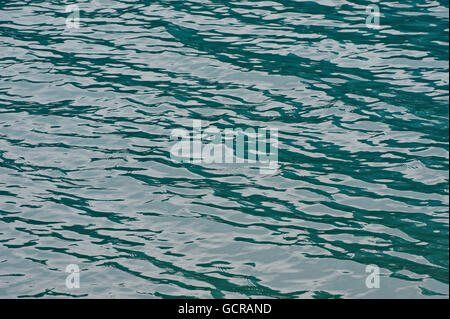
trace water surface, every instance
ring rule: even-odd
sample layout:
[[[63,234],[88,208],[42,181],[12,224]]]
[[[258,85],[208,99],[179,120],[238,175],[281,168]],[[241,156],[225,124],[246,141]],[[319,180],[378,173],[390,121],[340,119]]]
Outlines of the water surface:
[[[216,298],[402,298],[449,297],[449,190],[448,1],[412,0],[370,2],[357,0],[267,1],[41,1],[0,1],[0,297],[168,298],[173,297]],[[270,127],[279,129],[279,171],[265,176],[252,166],[175,163],[170,158],[171,133],[174,128],[190,129],[193,120],[222,129]],[[74,3],[81,9],[80,29],[67,29],[65,8]],[[80,289],[67,289],[65,268],[71,263],[80,267]],[[366,288],[366,265],[380,266],[380,289]],[[368,28],[366,7],[373,2],[380,6],[380,29]]]

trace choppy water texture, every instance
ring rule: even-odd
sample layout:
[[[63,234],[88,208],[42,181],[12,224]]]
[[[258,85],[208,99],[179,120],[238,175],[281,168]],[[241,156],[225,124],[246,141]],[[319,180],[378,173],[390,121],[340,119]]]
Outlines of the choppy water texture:
[[[0,1],[0,297],[122,297],[303,298],[448,297],[449,269],[449,193],[448,0],[380,1],[381,29],[366,27],[366,6],[373,2],[353,0],[276,1],[32,1]],[[279,128],[279,172],[273,175],[261,175],[255,167],[245,166],[175,163],[170,159],[171,133],[174,128],[190,128],[194,119],[222,129],[270,127]],[[81,28],[67,29],[65,8],[70,4],[80,5]],[[81,288],[69,290],[65,284],[69,263],[81,268]],[[380,289],[366,288],[366,265],[380,266]]]

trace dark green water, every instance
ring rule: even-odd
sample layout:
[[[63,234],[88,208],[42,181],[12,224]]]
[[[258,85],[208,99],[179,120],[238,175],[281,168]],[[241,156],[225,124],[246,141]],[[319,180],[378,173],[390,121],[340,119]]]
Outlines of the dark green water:
[[[163,297],[240,298],[398,298],[449,297],[449,190],[448,1],[378,1],[381,17],[379,30],[366,25],[368,1],[321,0],[307,1],[53,1],[0,1],[0,297],[108,297],[159,298]],[[271,127],[279,129],[279,171],[267,176],[250,165],[175,163],[170,156],[172,129],[191,127],[193,119],[223,129]],[[380,267],[380,289],[366,288],[366,266],[372,264]],[[80,267],[80,289],[67,289],[65,282],[69,263]],[[66,27],[68,4],[79,4],[81,19],[80,29]]]

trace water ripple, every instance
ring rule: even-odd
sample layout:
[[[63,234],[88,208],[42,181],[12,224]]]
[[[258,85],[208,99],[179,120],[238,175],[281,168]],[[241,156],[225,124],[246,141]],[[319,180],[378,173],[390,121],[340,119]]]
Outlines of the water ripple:
[[[80,1],[81,28],[67,29],[65,8],[71,1],[0,1],[0,2],[0,297],[102,297],[287,298],[448,297],[449,140],[448,111],[448,2],[427,0],[380,2],[381,26],[375,30],[366,26],[368,1],[326,0],[302,1],[164,1],[92,0]],[[191,129],[193,119],[221,129],[276,127],[279,133],[279,171],[274,175],[262,175],[252,167],[173,162],[169,154],[173,128]],[[81,288],[75,291],[65,287],[66,265],[77,264],[81,271]],[[373,263],[381,269],[381,289],[367,289],[365,267]]]

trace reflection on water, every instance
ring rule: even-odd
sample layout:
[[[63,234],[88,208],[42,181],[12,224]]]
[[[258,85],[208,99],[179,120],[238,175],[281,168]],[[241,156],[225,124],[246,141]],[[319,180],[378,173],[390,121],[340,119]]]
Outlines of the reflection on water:
[[[449,268],[448,149],[448,1],[415,0],[379,1],[380,27],[371,29],[366,23],[368,2],[355,0],[273,1],[26,1],[0,1],[0,297],[142,297],[285,298],[448,297]],[[250,165],[236,165],[174,162],[170,156],[173,129],[191,129],[193,119],[222,130],[269,127],[278,129],[278,172],[266,176]],[[65,268],[72,263],[80,268],[80,289],[67,289]],[[380,289],[366,288],[367,264],[380,267]],[[76,3],[80,10],[80,28],[68,28],[66,6]]]

